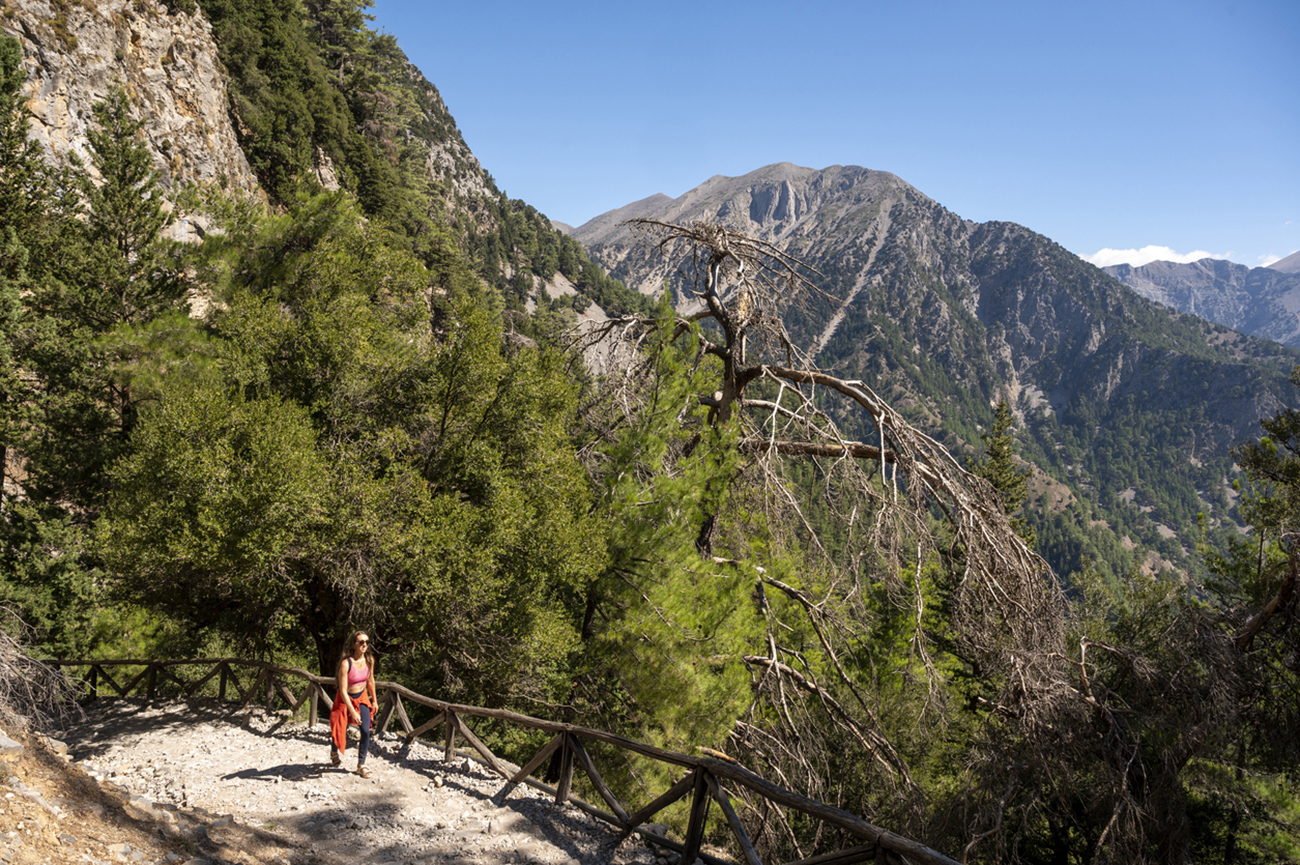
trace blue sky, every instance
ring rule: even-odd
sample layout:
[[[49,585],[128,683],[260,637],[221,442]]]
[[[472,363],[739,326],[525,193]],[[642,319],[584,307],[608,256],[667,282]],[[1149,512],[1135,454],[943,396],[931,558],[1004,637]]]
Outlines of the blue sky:
[[[1218,256],[1255,267],[1300,249],[1300,0],[1063,3],[936,0],[901,2],[563,2],[375,0],[373,28],[395,35],[406,54],[439,89],[470,148],[507,194],[572,225],[658,192],[677,197],[715,174],[735,176],[781,160],[813,168],[849,163],[892,172],[964,219],[1016,221],[1099,263]]]

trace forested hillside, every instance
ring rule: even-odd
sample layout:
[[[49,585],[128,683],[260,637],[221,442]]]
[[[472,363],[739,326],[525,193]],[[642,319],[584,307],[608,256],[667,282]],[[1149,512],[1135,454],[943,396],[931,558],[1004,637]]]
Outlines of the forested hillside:
[[[426,262],[448,243],[468,254],[478,274],[501,293],[508,307],[522,310],[530,297],[547,297],[537,289],[561,273],[587,298],[621,311],[638,301],[589,263],[579,244],[551,227],[546,217],[524,202],[507,198],[470,152],[437,91],[406,58],[392,34],[379,34],[366,27],[369,3],[311,0],[305,3],[257,0],[206,0],[201,11],[211,22],[222,60],[229,72],[232,108],[250,164],[274,203],[288,203],[325,162],[341,186],[355,195],[364,213],[392,225]],[[180,14],[194,11],[194,0],[169,3]]]
[[[892,174],[840,165],[819,171],[781,163],[736,178],[716,177],[675,200],[660,196],[595,219],[574,232],[615,275],[648,293],[658,292],[676,264],[644,244],[619,220],[635,216],[679,221],[715,220],[762,238],[802,260],[826,297],[807,311],[791,311],[789,324],[798,342],[816,353],[817,364],[847,378],[862,378],[957,453],[977,452],[999,402],[1006,400],[1018,420],[1013,431],[1019,455],[1034,467],[1025,519],[1036,531],[1039,549],[1064,579],[1092,565],[1112,580],[1131,569],[1203,574],[1202,535],[1219,549],[1241,528],[1230,448],[1257,432],[1257,420],[1295,402],[1285,376],[1300,359],[1300,353],[1177,313],[1147,301],[1041,235],[1011,223],[970,224]],[[873,431],[850,422],[846,432],[865,441]]]
[[[362,627],[372,636],[382,677],[443,698],[583,723],[677,750],[714,748],[769,778],[970,862],[1300,862],[1295,770],[1300,749],[1297,605],[1300,439],[1295,386],[1265,375],[1254,345],[1214,331],[1228,349],[1195,343],[1188,328],[1161,330],[1101,283],[1078,284],[1062,253],[1018,226],[941,223],[971,241],[964,269],[909,265],[929,243],[936,206],[881,209],[900,233],[841,234],[844,258],[891,264],[875,281],[809,271],[774,244],[722,224],[641,223],[647,245],[696,270],[663,269],[681,309],[630,296],[529,210],[431,142],[460,141],[444,108],[390,40],[364,28],[366,3],[119,3],[83,1],[12,8],[23,39],[0,37],[0,438],[5,476],[0,505],[0,604],[34,629],[33,654],[106,657],[251,655],[332,672],[347,633]],[[1037,440],[991,399],[1008,377],[1030,393],[1029,367],[1073,363],[1078,340],[1039,340],[1041,322],[1059,311],[1032,287],[1068,282],[1080,307],[1110,305],[1149,334],[1139,376],[1118,381],[1139,405],[1175,381],[1190,390],[1231,350],[1257,375],[1227,394],[1270,420],[1265,436],[1236,447],[1197,440],[1196,460],[1238,463],[1238,512],[1251,531],[1206,554],[1202,570],[1155,577],[1081,567],[1064,584],[1032,546],[1043,527],[1016,453]],[[88,110],[83,160],[53,159],[33,140],[23,78],[41,73],[30,45],[49,37],[75,58],[83,14],[123,27],[166,28],[169,17],[209,15],[229,77],[230,114],[265,197],[220,182],[190,186],[163,170],[131,88],[109,86]],[[741,807],[763,861],[798,861],[856,843],[807,820]],[[987,316],[962,278],[997,287],[1034,354],[975,352]],[[629,314],[574,332],[574,315],[535,292],[552,259],[588,298]],[[630,761],[606,778],[639,802],[653,800],[678,779]],[[1073,425],[1079,450],[1147,448],[1091,417]],[[1099,333],[1086,363],[1113,370],[1125,349]],[[510,757],[540,748],[503,728],[483,734]],[[202,213],[205,229],[188,244],[169,241],[169,228]],[[1049,422],[1093,404],[1042,394]],[[866,292],[880,312],[840,310],[844,290]],[[799,200],[777,194],[753,206],[798,217]],[[925,344],[902,335],[915,317],[933,332]],[[951,411],[982,406],[984,430]],[[729,834],[713,812],[708,836],[724,846]],[[895,386],[931,376],[935,394]]]
[[[35,135],[57,153],[85,152],[85,129],[92,105],[114,84],[136,95],[144,142],[166,191],[194,182],[205,188],[243,188],[250,169],[273,206],[286,206],[303,192],[343,189],[354,195],[365,215],[385,220],[426,263],[457,250],[509,308],[521,310],[536,303],[584,308],[593,301],[615,312],[638,307],[641,301],[588,262],[580,245],[557,230],[535,208],[506,196],[470,152],[438,92],[406,58],[394,37],[367,28],[369,3],[212,0],[200,7],[194,0],[69,2],[6,3],[0,25],[23,41],[30,65],[26,92],[37,110]],[[204,207],[194,206],[187,217],[198,226],[208,222]],[[242,151],[235,160],[224,148],[227,135],[236,139]],[[209,59],[206,46],[214,44],[217,57]],[[216,105],[228,118],[211,115]]]

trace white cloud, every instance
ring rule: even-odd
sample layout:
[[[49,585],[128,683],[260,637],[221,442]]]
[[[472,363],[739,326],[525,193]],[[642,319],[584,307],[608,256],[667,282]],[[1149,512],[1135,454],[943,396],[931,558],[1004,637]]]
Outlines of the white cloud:
[[[1283,258],[1282,256],[1272,255],[1260,255],[1258,259],[1260,267],[1267,267]]]
[[[1169,247],[1155,246],[1147,246],[1140,249],[1121,250],[1105,248],[1092,255],[1080,256],[1085,260],[1099,267],[1125,263],[1135,266],[1140,266],[1155,261],[1169,261],[1179,263],[1190,263],[1207,258],[1224,259],[1229,255],[1199,250],[1187,253],[1179,253]]]

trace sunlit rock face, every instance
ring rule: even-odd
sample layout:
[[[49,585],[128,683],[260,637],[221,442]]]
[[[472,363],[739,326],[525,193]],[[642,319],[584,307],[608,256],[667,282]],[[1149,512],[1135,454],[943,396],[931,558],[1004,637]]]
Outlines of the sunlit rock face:
[[[254,193],[260,188],[238,143],[232,121],[225,80],[210,26],[202,14],[171,13],[155,0],[53,0],[9,0],[0,14],[0,29],[21,41],[26,79],[24,90],[33,116],[28,135],[41,142],[55,160],[74,155],[90,166],[87,132],[94,120],[93,107],[117,85],[129,95],[135,116],[144,119],[143,135],[166,190],[196,184]],[[171,233],[182,240],[198,228],[188,218],[174,225]]]

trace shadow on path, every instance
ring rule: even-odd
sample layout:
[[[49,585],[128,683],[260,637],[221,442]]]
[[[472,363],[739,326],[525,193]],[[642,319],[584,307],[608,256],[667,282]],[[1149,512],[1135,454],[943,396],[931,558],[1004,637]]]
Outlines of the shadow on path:
[[[553,801],[522,785],[504,802],[498,795],[507,781],[461,753],[444,763],[441,745],[417,740],[412,744],[391,733],[374,735],[367,763],[374,777],[362,780],[347,768],[330,766],[328,724],[308,727],[285,712],[266,713],[260,706],[244,709],[208,698],[185,701],[155,701],[127,698],[102,698],[87,706],[88,718],[63,734],[77,760],[153,763],[176,781],[188,781],[194,806],[236,811],[237,820],[290,833],[344,860],[383,862],[470,861],[481,863],[533,860],[550,863],[651,862],[649,853],[633,842],[614,849],[617,830],[572,808],[557,808]],[[178,758],[178,751],[194,752],[204,747],[203,764]],[[356,752],[349,747],[346,767]]]

